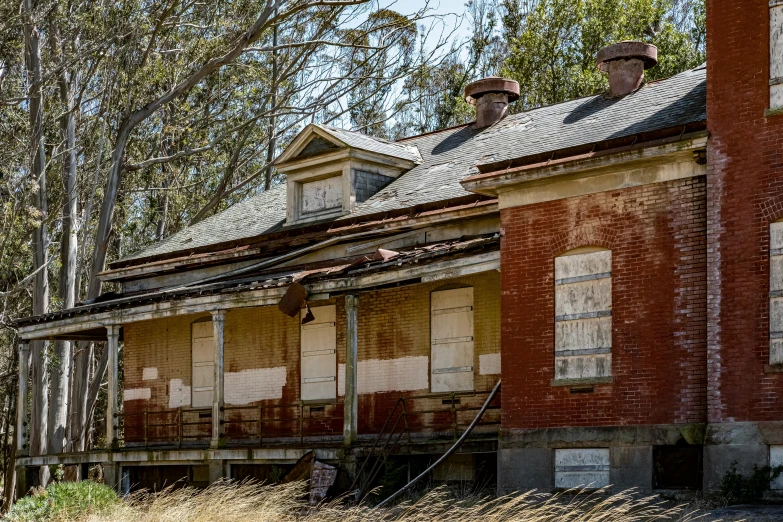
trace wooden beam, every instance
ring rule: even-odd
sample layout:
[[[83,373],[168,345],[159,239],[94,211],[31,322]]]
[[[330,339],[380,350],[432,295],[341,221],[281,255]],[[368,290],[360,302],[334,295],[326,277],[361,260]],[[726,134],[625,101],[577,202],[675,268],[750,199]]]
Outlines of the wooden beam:
[[[29,433],[28,426],[28,385],[30,362],[30,346],[28,341],[21,341],[18,346],[19,363],[17,407],[16,432],[17,432],[17,456],[27,456],[29,453],[28,437]]]
[[[108,342],[106,348],[108,351],[108,367],[107,400],[106,427],[106,444],[108,449],[116,449],[117,445],[116,431],[117,431],[119,407],[118,402],[118,359],[120,325],[110,325],[106,327]]]
[[[226,310],[212,311],[213,337],[214,359],[214,380],[212,414],[212,432],[210,446],[213,449],[217,449],[223,445],[222,421],[224,405],[224,331]]]
[[[358,316],[359,300],[357,295],[345,295],[346,321],[346,354],[345,377],[344,416],[344,445],[351,446],[357,439],[358,415]]]

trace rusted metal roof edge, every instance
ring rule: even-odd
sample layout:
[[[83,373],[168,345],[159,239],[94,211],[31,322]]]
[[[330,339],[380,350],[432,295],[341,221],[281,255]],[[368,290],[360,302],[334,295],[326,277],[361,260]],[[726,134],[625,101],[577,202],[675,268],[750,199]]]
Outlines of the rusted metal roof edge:
[[[291,283],[295,274],[301,271],[303,267],[287,267],[284,272],[278,269],[275,274],[272,270],[250,275],[238,279],[207,284],[202,286],[159,291],[88,304],[43,315],[20,318],[11,324],[17,328],[101,312],[130,308],[136,306],[166,301],[172,301],[192,296],[248,291],[263,287],[283,287]],[[446,241],[431,245],[416,247],[408,251],[401,252],[402,257],[386,261],[379,261],[370,259],[363,263],[342,264],[342,269],[331,273],[324,267],[323,274],[312,277],[308,281],[320,281],[350,277],[355,273],[363,275],[373,272],[385,271],[411,264],[452,257],[460,257],[483,250],[499,250],[500,238],[494,235],[475,239]],[[443,245],[442,250],[435,249],[439,245]],[[339,260],[336,265],[340,265],[345,260]],[[452,245],[460,248],[451,249]],[[421,250],[421,254],[414,253]]]

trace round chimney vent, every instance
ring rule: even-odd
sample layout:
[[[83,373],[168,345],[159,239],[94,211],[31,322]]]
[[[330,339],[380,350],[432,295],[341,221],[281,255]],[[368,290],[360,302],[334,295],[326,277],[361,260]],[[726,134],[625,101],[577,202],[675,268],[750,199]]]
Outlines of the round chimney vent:
[[[601,49],[596,56],[596,63],[599,70],[605,73],[609,73],[609,63],[615,60],[624,59],[624,60],[635,59],[641,60],[644,65],[644,69],[649,69],[657,64],[657,47],[654,45],[637,41],[621,41]]]
[[[464,91],[465,99],[470,105],[477,105],[477,100],[487,94],[504,94],[508,96],[508,102],[512,102],[518,100],[520,96],[520,88],[519,83],[513,80],[496,76],[490,76],[471,83],[466,86]]]

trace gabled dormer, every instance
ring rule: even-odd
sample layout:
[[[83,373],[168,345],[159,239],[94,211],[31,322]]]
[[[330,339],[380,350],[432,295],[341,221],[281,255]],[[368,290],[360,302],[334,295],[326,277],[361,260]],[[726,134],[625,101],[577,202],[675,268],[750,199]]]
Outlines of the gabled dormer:
[[[406,171],[421,163],[421,156],[416,148],[352,132],[316,124],[310,124],[296,137],[290,145],[274,162],[276,169],[287,176],[287,209],[286,224],[290,225],[338,217],[352,213],[358,204],[368,199]]]

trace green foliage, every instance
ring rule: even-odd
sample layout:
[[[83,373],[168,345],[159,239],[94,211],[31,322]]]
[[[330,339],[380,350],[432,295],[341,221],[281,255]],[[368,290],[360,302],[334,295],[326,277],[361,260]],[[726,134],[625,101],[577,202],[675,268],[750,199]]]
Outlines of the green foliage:
[[[758,501],[763,497],[764,492],[770,489],[770,482],[778,478],[783,472],[783,466],[772,467],[768,466],[759,467],[754,465],[753,472],[748,476],[743,475],[737,471],[737,463],[734,461],[731,468],[723,477],[720,490],[721,496],[728,504],[737,504]]]
[[[3,520],[23,522],[34,522],[54,520],[72,520],[88,514],[98,514],[107,513],[121,501],[115,492],[107,486],[89,481],[82,482],[61,482],[53,483],[45,489],[20,499],[14,504]]]
[[[604,90],[606,79],[596,70],[595,56],[600,49],[614,42],[625,40],[639,40],[657,45],[659,52],[659,64],[647,73],[648,81],[669,77],[704,62],[704,0],[693,2],[682,8],[685,12],[678,12],[679,3],[672,0],[539,0],[523,21],[516,17],[504,16],[504,22],[509,24],[509,56],[503,67],[503,73],[519,81],[522,94],[517,110],[526,109],[596,94]]]

